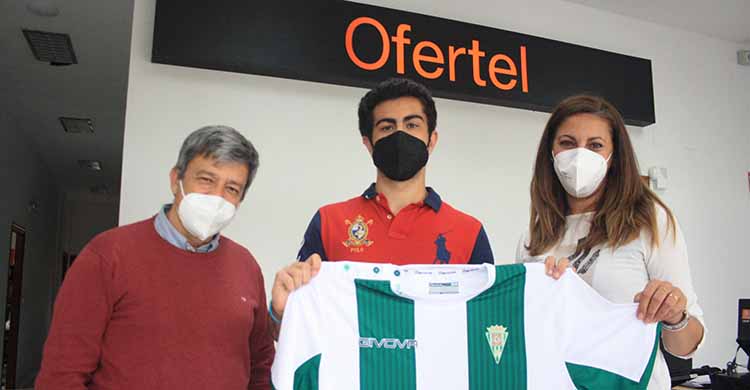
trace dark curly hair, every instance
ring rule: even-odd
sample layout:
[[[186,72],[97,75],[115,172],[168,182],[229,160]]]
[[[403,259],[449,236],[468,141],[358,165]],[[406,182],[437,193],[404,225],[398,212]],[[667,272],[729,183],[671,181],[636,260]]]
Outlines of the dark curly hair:
[[[428,134],[432,134],[436,126],[437,114],[434,101],[430,92],[425,86],[406,78],[392,78],[382,82],[363,96],[360,101],[358,110],[359,122],[359,128],[361,135],[372,139],[373,125],[373,111],[376,106],[382,102],[403,97],[413,97],[419,99],[422,105],[426,117],[428,128]]]

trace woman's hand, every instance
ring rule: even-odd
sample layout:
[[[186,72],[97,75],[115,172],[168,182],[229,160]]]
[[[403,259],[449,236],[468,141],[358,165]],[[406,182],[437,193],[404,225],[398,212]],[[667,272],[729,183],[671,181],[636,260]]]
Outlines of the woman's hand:
[[[565,270],[569,267],[570,263],[569,258],[563,258],[557,259],[552,256],[548,256],[545,260],[545,273],[549,276],[556,280],[557,280],[564,274]]]
[[[676,324],[682,320],[687,303],[686,295],[677,287],[666,281],[652,280],[646,286],[644,290],[635,295],[634,302],[639,303],[637,311],[637,317],[646,323],[651,323],[660,321],[669,324]]]

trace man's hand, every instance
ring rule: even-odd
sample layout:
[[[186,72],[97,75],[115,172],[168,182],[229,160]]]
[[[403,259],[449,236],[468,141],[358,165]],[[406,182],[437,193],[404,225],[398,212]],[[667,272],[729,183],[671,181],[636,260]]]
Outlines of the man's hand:
[[[303,262],[297,261],[277,272],[271,292],[272,298],[271,300],[272,304],[271,310],[276,318],[281,319],[284,311],[289,294],[293,291],[306,284],[319,272],[322,262],[321,257],[317,254],[313,254]]]

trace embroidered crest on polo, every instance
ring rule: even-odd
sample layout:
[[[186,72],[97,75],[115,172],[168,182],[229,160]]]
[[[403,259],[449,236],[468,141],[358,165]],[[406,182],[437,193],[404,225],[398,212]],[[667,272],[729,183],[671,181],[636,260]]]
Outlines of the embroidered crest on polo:
[[[485,333],[489,347],[496,364],[499,364],[505,347],[508,336],[508,332],[507,328],[501,325],[494,325],[486,328]]]
[[[347,219],[345,221],[347,228],[348,239],[342,242],[342,244],[353,252],[360,253],[364,251],[364,248],[372,245],[375,241],[368,240],[369,228],[373,223],[373,219],[365,220],[363,216],[358,215],[353,222]]]

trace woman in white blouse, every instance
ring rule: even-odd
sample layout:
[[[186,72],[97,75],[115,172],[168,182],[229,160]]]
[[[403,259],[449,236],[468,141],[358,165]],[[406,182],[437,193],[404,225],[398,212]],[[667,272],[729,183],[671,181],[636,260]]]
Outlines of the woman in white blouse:
[[[601,98],[582,95],[568,98],[559,104],[550,117],[539,144],[531,187],[531,211],[530,226],[519,242],[516,257],[517,262],[544,261],[549,275],[557,279],[569,267],[605,298],[615,303],[639,302],[636,315],[645,322],[662,322],[662,340],[667,351],[678,357],[689,358],[697,350],[704,338],[703,314],[693,288],[684,237],[671,211],[641,180],[635,154],[622,118],[616,108]],[[669,389],[671,385],[664,357],[659,353],[648,389]],[[583,338],[587,329],[580,329]]]

